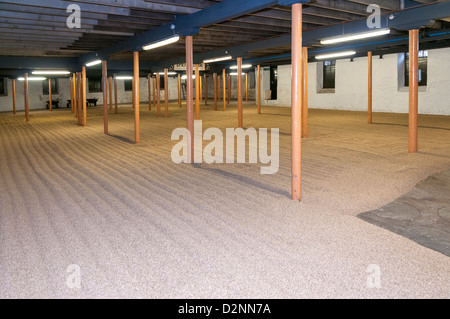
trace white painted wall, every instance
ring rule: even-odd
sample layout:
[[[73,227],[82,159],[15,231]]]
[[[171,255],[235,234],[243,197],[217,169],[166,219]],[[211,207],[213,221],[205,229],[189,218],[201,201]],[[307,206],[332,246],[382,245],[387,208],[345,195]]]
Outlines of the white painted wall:
[[[48,98],[48,95],[43,95],[43,81],[29,81],[29,100],[30,110],[45,109]],[[61,100],[59,106],[66,107],[67,100],[70,100],[70,82],[69,78],[58,79],[59,90],[59,94],[52,94],[52,100],[59,99]],[[8,96],[0,96],[0,112],[11,112],[13,108],[12,93],[12,80],[8,79],[7,84]],[[126,103],[130,104],[132,101],[132,95],[131,91],[125,91],[124,80],[117,80],[118,94],[118,103],[122,104]],[[16,111],[24,111],[24,82],[16,80]],[[169,100],[178,100],[178,89],[177,78],[169,77],[168,83],[169,85]],[[148,81],[145,77],[139,79],[140,97],[140,101],[146,103],[148,100]],[[95,93],[87,92],[87,98],[98,98],[97,105],[103,105],[103,92]],[[164,101],[164,90],[161,90],[161,101]],[[109,101],[109,92],[108,94],[108,103]],[[109,81],[108,83],[108,91],[109,89]],[[114,82],[113,84],[113,91],[114,89]]]
[[[348,59],[338,60],[336,64],[336,86],[335,93],[318,93],[318,63],[308,63],[309,106],[313,108],[361,111],[367,111],[367,57],[357,58],[352,62]],[[374,55],[373,62],[373,112],[383,112],[408,113],[408,87],[399,87],[398,63],[399,59],[399,54],[385,55],[383,60]],[[428,72],[427,87],[420,87],[419,98],[419,113],[424,114],[450,115],[450,48],[429,51],[428,62]],[[291,101],[291,65],[280,65],[278,69],[278,100],[263,101],[264,104],[279,106],[290,107]]]

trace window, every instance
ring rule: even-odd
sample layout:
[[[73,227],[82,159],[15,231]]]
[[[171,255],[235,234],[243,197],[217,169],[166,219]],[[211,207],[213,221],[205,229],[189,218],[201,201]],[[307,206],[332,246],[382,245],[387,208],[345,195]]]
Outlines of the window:
[[[57,79],[50,79],[51,85],[51,91],[52,95],[58,94],[58,83]],[[43,86],[43,95],[49,95],[49,82],[48,80],[44,80],[43,82],[42,80]]]
[[[427,69],[428,51],[419,51],[418,59],[419,65],[419,86],[426,86],[427,84]],[[405,79],[404,86],[409,87],[409,53],[405,53],[404,61],[405,61],[404,71]]]
[[[103,92],[102,87],[102,78],[89,78],[88,81],[88,89],[90,93],[94,93]]]
[[[132,91],[132,80],[124,80],[124,90],[127,91]]]
[[[5,78],[0,78],[0,96],[6,96],[7,94],[7,79]]]
[[[324,61],[323,64],[323,89],[335,89],[335,67],[336,61]]]

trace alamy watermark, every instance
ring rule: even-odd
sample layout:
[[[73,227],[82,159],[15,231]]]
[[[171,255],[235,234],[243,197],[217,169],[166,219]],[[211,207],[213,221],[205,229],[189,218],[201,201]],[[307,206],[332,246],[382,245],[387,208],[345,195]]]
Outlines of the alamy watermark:
[[[367,12],[372,14],[367,18],[367,24],[368,28],[373,29],[380,29],[381,27],[381,9],[379,5],[374,4],[370,4],[367,8]]]
[[[279,167],[279,128],[272,128],[270,131],[270,145],[268,143],[268,132],[267,128],[260,128],[258,131],[254,128],[226,128],[225,141],[225,150],[224,147],[224,136],[222,131],[217,128],[207,128],[203,134],[202,124],[202,120],[194,120],[194,135],[193,139],[194,157],[194,163],[220,164],[227,163],[246,163],[246,141],[248,138],[248,163],[253,164],[259,163],[267,165],[260,167],[260,174],[277,174]],[[189,152],[189,148],[191,137],[189,130],[186,128],[176,128],[172,133],[171,139],[180,141],[172,147],[171,158],[174,163],[190,163]],[[206,145],[203,149],[203,141],[211,141]],[[270,155],[268,151],[270,147]]]
[[[66,24],[69,29],[77,29],[81,28],[81,9],[79,5],[75,4],[70,4],[67,8],[66,12],[70,13],[66,21]]]
[[[375,264],[372,264],[367,267],[366,271],[369,275],[367,277],[367,287],[372,289],[373,288],[381,288],[381,270],[380,266]]]
[[[75,264],[72,264],[67,267],[66,272],[69,273],[69,274],[66,280],[66,285],[71,289],[80,289],[81,287],[81,269],[79,265]]]

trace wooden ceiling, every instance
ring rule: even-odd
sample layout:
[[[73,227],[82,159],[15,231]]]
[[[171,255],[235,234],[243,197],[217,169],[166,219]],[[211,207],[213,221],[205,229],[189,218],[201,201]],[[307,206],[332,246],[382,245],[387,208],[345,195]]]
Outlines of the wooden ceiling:
[[[188,15],[216,4],[221,0],[61,0],[0,0],[0,56],[45,57],[79,57],[115,44],[172,21],[175,16]],[[194,53],[206,52],[268,39],[290,34],[291,14],[289,7],[273,6],[260,11],[245,15],[200,29],[199,34],[194,37]],[[395,0],[314,0],[304,6],[303,15],[303,26],[305,30],[319,28],[367,18],[370,14],[367,10],[368,5],[374,3],[380,5],[383,13],[401,9],[405,1]],[[142,53],[140,57],[143,61],[158,61],[173,57],[180,57],[185,54],[184,37],[179,42],[165,47]],[[69,14],[66,7],[75,3],[81,7],[81,29],[69,29],[66,24]],[[281,47],[249,52],[249,57],[259,57],[290,52],[290,47]],[[131,60],[131,52],[119,52],[109,58],[115,60]],[[418,5],[437,1],[427,0],[412,1],[406,0],[408,4]],[[444,28],[445,21],[436,23],[436,28]]]

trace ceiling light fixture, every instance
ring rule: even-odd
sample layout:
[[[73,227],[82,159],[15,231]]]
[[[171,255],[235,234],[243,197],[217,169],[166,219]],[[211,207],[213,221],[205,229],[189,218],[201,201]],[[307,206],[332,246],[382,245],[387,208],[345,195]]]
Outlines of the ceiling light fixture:
[[[222,57],[213,58],[204,60],[203,59],[203,63],[211,63],[230,60],[232,59],[232,56],[224,56]]]
[[[389,29],[379,29],[381,30],[366,32],[354,34],[351,34],[339,37],[324,39],[319,42],[324,45],[327,44],[332,44],[336,43],[352,41],[357,40],[374,37],[385,35],[390,33],[392,31]]]
[[[180,38],[180,36],[179,35],[175,35],[173,36],[172,36],[163,40],[145,45],[142,47],[144,51],[145,50],[149,50],[154,49],[159,47],[164,46],[177,42]]]
[[[103,62],[100,60],[94,60],[96,61],[92,61],[88,63],[86,63],[86,67],[89,67],[100,64]]]
[[[30,81],[39,81],[46,80],[46,78],[44,77],[28,77],[27,80]],[[19,77],[18,79],[19,81],[23,81],[26,79],[23,77]]]
[[[242,69],[250,68],[253,66],[250,64],[242,64]],[[235,66],[230,66],[230,69],[234,69],[233,70],[238,68],[236,64]]]
[[[356,51],[345,51],[343,52],[333,53],[331,54],[317,55],[315,58],[319,60],[335,58],[342,57],[351,56],[356,54]]]
[[[71,73],[70,71],[58,70],[50,71],[52,70],[41,70],[43,71],[38,70],[36,71],[32,71],[32,74],[35,75],[67,75]]]
[[[133,78],[133,76],[117,76],[116,79],[119,80],[132,80]]]

